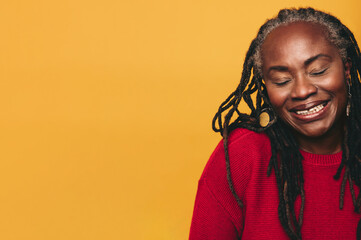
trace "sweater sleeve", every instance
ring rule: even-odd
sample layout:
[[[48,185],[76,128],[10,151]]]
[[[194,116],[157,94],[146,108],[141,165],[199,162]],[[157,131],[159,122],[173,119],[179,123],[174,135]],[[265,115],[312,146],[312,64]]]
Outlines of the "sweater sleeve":
[[[240,239],[243,234],[244,225],[248,200],[246,196],[247,191],[254,167],[254,161],[261,156],[268,160],[270,156],[264,154],[265,149],[267,149],[268,144],[266,135],[256,133],[246,129],[236,129],[231,134],[229,138],[228,150],[230,159],[230,168],[233,185],[244,206],[242,209],[238,204],[230,189],[227,179],[227,175],[224,146],[222,140],[218,145],[209,159],[198,184],[198,190],[196,198],[191,227],[190,236],[190,240],[215,239],[223,239],[227,240]]]
[[[238,233],[236,228],[231,220],[231,217],[227,211],[220,203],[216,198],[209,188],[205,179],[200,179],[198,186],[198,190],[195,203],[189,239],[192,240],[207,240],[214,239],[233,240],[238,239]]]

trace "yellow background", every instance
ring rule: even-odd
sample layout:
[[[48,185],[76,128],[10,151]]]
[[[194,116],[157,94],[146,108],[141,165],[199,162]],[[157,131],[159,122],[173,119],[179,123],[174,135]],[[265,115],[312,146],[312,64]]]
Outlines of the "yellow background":
[[[295,6],[312,6],[335,14],[361,39],[361,2],[357,0],[350,1],[330,0],[238,1],[142,0],[67,0],[57,1],[35,0],[1,1],[0,5],[0,181],[0,239],[176,239],[187,239],[198,179],[208,158],[221,136],[211,131],[211,120],[219,105],[237,85],[245,52],[261,24],[277,13],[280,8]]]

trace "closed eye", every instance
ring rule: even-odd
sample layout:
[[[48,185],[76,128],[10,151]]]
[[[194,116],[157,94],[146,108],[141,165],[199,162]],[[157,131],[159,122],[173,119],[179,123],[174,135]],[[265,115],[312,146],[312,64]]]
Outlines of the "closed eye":
[[[311,72],[310,75],[313,76],[318,76],[324,74],[328,69],[329,68],[324,68],[326,69],[323,69],[319,71]]]
[[[274,83],[275,85],[280,86],[286,85],[290,80],[291,79],[286,79],[281,81],[275,82]]]

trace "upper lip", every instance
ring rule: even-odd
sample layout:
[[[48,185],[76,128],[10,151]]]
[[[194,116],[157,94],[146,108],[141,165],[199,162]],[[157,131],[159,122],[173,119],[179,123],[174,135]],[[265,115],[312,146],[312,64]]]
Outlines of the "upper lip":
[[[319,101],[314,101],[303,104],[298,105],[290,109],[289,111],[295,112],[296,111],[301,111],[310,109],[318,105],[325,103],[326,103],[330,100],[317,100]]]

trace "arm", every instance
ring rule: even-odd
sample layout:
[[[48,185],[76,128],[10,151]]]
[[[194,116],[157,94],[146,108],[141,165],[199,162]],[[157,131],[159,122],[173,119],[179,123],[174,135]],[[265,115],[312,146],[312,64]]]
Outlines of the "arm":
[[[208,240],[213,239],[232,240],[239,239],[239,234],[237,231],[237,229],[231,220],[232,218],[228,212],[220,203],[213,194],[209,188],[205,179],[201,179],[199,182],[198,188],[193,215],[189,240]]]
[[[228,185],[226,170],[225,155],[223,141],[220,142],[209,159],[199,182],[197,195],[195,203],[190,235],[190,240],[209,239],[222,239],[229,240],[240,239],[242,235],[245,219],[245,211],[247,204],[245,194],[251,175],[253,167],[254,155],[262,155],[263,151],[258,150],[264,148],[267,137],[245,129],[236,129],[231,134],[229,140],[229,152],[232,177],[233,184],[238,195],[242,200],[244,207],[240,208]]]

